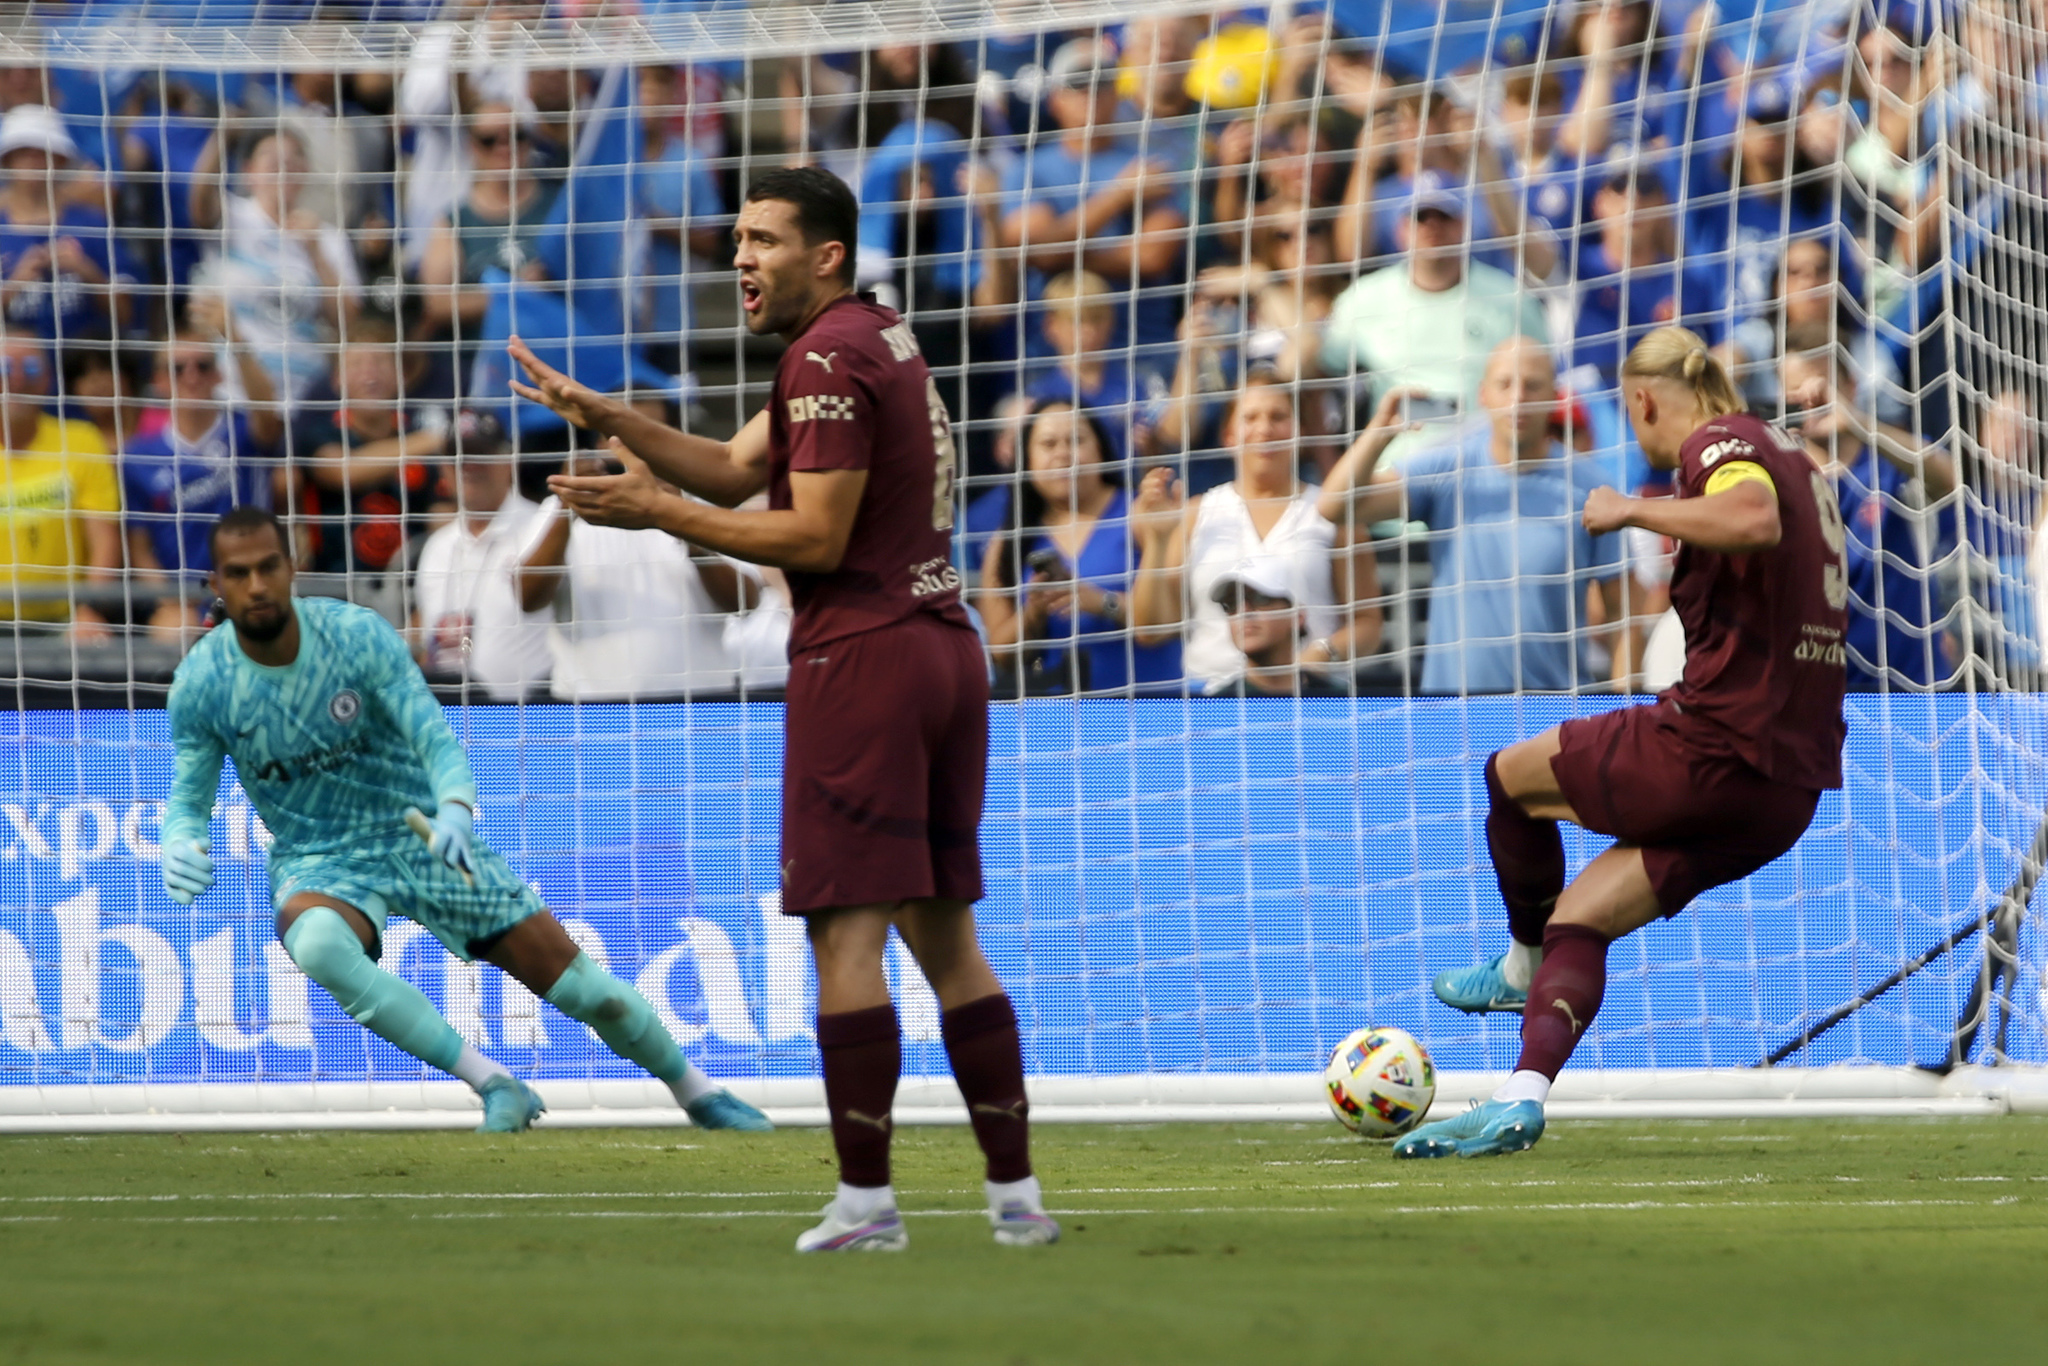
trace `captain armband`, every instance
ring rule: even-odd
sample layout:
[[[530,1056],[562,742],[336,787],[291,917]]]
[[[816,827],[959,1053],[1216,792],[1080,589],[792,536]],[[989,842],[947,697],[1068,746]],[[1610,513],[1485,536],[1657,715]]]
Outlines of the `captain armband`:
[[[1748,461],[1737,461],[1720,467],[1711,473],[1704,486],[1703,496],[1711,496],[1725,491],[1742,483],[1752,481],[1761,483],[1776,496],[1775,484],[1767,470],[1760,464]]]

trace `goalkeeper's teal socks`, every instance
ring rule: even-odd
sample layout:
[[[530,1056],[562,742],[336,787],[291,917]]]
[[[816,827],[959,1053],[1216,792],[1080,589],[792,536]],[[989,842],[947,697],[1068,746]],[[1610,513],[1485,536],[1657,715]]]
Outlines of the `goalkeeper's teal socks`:
[[[307,976],[329,991],[352,1019],[404,1051],[479,1088],[493,1076],[510,1073],[469,1046],[418,989],[372,962],[355,932],[336,910],[318,905],[301,913],[287,930],[283,942],[288,953]]]
[[[646,1000],[635,988],[611,975],[580,951],[544,997],[566,1015],[589,1026],[613,1052],[641,1067],[667,1085],[681,1106],[719,1089],[718,1084],[690,1064]]]

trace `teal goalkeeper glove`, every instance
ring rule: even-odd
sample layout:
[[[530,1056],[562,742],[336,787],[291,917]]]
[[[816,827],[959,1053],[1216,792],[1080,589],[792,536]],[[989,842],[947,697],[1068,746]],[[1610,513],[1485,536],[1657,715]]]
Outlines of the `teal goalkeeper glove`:
[[[215,879],[214,864],[208,852],[210,842],[206,839],[177,839],[164,842],[160,852],[160,864],[164,885],[172,900],[181,905],[191,905],[195,899],[213,886]]]
[[[471,849],[474,837],[474,818],[471,810],[465,803],[450,800],[441,803],[436,814],[431,819],[416,809],[409,809],[406,815],[407,825],[427,843],[430,855],[466,877],[474,876]]]

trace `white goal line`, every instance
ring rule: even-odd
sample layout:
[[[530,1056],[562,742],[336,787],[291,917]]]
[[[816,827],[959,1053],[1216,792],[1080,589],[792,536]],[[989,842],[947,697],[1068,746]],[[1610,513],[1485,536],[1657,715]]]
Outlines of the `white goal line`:
[[[1566,1073],[1557,1084],[1548,1111],[1556,1119],[1769,1119],[2048,1114],[2048,1068],[1966,1066],[1944,1077],[1912,1068],[1871,1066]],[[454,1129],[476,1124],[475,1097],[459,1082],[402,1082],[0,1087],[0,1133],[87,1132]],[[1033,1117],[1042,1123],[1257,1122],[1327,1123],[1319,1074],[1256,1076],[1146,1076],[1030,1079]],[[689,1123],[663,1087],[651,1081],[540,1080],[534,1082],[549,1104],[545,1127],[681,1127]],[[732,1089],[787,1127],[826,1124],[822,1083],[811,1078],[732,1082]],[[903,1125],[964,1124],[965,1108],[950,1078],[906,1078],[898,1091],[894,1118]],[[1504,1073],[1440,1072],[1434,1109],[1442,1117],[1492,1093]]]

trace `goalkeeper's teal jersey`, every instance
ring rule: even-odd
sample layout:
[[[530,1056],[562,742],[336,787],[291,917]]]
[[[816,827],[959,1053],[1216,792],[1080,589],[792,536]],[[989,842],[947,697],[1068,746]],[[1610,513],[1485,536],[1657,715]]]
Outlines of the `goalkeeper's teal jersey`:
[[[224,756],[232,757],[242,786],[274,838],[273,859],[310,854],[376,855],[398,851],[418,841],[403,821],[408,807],[433,812],[443,799],[475,803],[475,785],[468,761],[400,635],[375,612],[329,598],[295,599],[302,639],[296,661],[285,667],[260,666],[243,652],[229,623],[207,634],[177,669],[168,707],[176,753],[175,777],[163,824],[164,839],[206,837]]]

